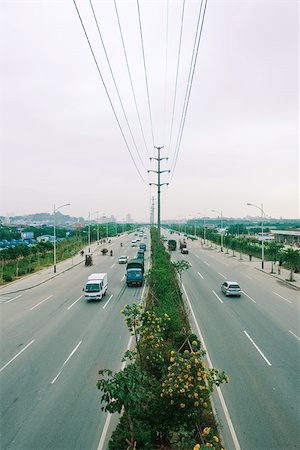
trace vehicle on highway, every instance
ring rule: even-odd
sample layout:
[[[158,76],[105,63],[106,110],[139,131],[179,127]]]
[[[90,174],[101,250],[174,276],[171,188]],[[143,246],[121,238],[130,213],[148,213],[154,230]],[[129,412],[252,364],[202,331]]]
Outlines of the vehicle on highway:
[[[236,281],[225,281],[221,286],[221,291],[227,296],[241,296],[241,289],[239,285]]]
[[[87,301],[94,300],[101,300],[102,298],[106,293],[108,285],[107,280],[107,273],[92,273],[88,278],[88,280],[83,290],[85,293],[85,298]]]
[[[171,251],[175,251],[177,246],[177,244],[176,240],[168,240],[168,249]]]
[[[186,247],[182,247],[184,248],[181,248],[181,253],[184,254],[188,254],[189,252],[187,248]]]
[[[126,271],[126,280],[127,286],[142,286],[144,279],[144,260],[139,258],[135,258],[130,260],[127,264]]]
[[[133,269],[128,269],[126,273],[126,282],[128,287],[131,286],[142,286],[144,280],[142,270],[137,268],[131,268]]]
[[[136,247],[137,246],[137,242],[134,238],[131,242],[131,247]]]
[[[128,257],[125,255],[121,255],[119,258],[118,263],[121,264],[126,264],[128,261]]]
[[[143,250],[144,251],[146,251],[146,243],[140,243],[139,248]]]
[[[144,251],[143,249],[139,249],[136,255],[137,260],[138,259],[140,259],[144,260]]]

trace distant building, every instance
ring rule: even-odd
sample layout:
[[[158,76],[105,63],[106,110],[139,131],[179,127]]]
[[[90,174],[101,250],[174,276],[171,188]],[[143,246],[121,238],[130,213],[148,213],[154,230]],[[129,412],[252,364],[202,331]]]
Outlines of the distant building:
[[[300,248],[300,230],[298,227],[297,229],[287,230],[271,230],[271,234],[275,237],[275,242],[283,243],[281,244],[293,246]]]
[[[39,242],[44,242],[42,243],[48,242],[52,242],[54,241],[54,237],[51,235],[41,235],[43,236],[39,236],[35,239]]]

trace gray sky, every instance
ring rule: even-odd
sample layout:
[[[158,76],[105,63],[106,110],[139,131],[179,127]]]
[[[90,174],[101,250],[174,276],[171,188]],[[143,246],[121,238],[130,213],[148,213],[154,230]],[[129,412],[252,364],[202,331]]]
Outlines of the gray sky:
[[[112,81],[89,1],[75,1],[78,7],[123,132],[141,176],[133,163],[112,110],[72,0],[25,1],[1,0],[1,176],[2,193],[0,215],[13,215],[53,211],[53,204],[71,203],[70,207],[60,210],[67,214],[87,217],[89,212],[99,211],[122,220],[129,212],[135,220],[149,220],[151,197],[156,195],[156,186],[149,187],[149,182],[157,182],[156,175],[147,173],[148,169],[156,170],[156,162],[149,162],[149,156],[157,156],[153,145],[136,0],[116,1],[139,113],[146,142],[145,146],[131,89],[113,0],[93,0],[94,9],[126,114],[134,138],[133,142]],[[206,215],[215,216],[211,209],[222,210],[225,217],[255,216],[260,212],[245,203],[264,204],[265,213],[274,217],[298,218],[299,211],[299,2],[295,0],[218,1],[208,0],[189,104],[175,171],[161,175],[161,182],[172,182],[162,187],[161,220]],[[170,159],[161,163],[161,169],[172,169],[194,43],[200,1],[185,0],[185,4],[172,137],[169,146],[176,77],[183,2],[170,0],[139,1],[155,147],[164,146],[160,155]]]

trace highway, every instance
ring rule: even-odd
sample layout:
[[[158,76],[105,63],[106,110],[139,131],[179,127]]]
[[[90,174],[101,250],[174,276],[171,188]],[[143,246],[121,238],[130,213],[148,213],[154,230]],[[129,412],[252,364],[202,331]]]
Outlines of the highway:
[[[183,256],[179,250],[172,252],[172,260],[186,259],[192,265],[182,276],[184,293],[190,312],[191,323],[195,332],[200,332],[205,344],[212,366],[225,371],[230,378],[230,384],[222,386],[221,390],[227,410],[225,415],[219,396],[214,394],[217,416],[220,423],[226,449],[267,450],[291,450],[300,448],[300,436],[299,432],[300,406],[299,378],[300,358],[299,292],[252,267],[245,259],[241,261],[230,254],[223,253],[208,246],[201,246],[199,241],[188,241],[189,254]],[[238,282],[243,290],[241,297],[227,297],[221,293],[220,288],[225,279]],[[228,425],[232,425],[231,432]]]
[[[22,450],[29,449],[97,449],[107,415],[101,411],[100,394],[96,386],[99,369],[108,368],[116,371],[120,369],[123,354],[127,347],[130,336],[120,311],[124,305],[141,300],[144,288],[127,288],[124,277],[126,264],[118,264],[118,257],[124,254],[133,257],[137,249],[130,246],[131,236],[113,238],[108,248],[113,249],[114,257],[101,255],[99,247],[94,254],[94,266],[86,267],[82,264],[35,288],[0,297],[1,319],[1,366],[0,370],[1,384],[1,448]],[[86,302],[82,290],[88,276],[94,272],[108,272],[108,290],[104,298],[99,302]],[[150,260],[148,250],[145,259],[146,269]],[[119,247],[122,239],[123,247]]]

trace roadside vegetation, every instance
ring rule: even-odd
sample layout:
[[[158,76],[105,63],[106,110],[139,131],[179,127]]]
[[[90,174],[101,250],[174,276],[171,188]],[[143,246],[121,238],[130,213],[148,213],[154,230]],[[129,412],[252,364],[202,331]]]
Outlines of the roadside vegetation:
[[[223,241],[224,252],[228,254],[230,251],[233,257],[238,257],[241,259],[243,254],[248,256],[250,260],[254,257],[261,259],[262,247],[261,242],[248,237],[231,234],[239,230],[240,233],[246,230],[240,225],[232,225],[224,236]],[[270,241],[264,241],[264,253],[265,261],[271,261],[271,272],[274,272],[274,265],[278,262],[279,266],[282,266],[291,271],[288,281],[294,281],[293,274],[300,272],[300,252],[298,249],[290,248],[285,248],[283,244]],[[216,229],[197,227],[196,229],[193,227],[187,227],[187,237],[192,240],[197,239],[201,239],[202,243],[210,241],[211,245],[221,246],[221,236]],[[177,226],[172,227],[177,231]]]
[[[158,237],[156,229],[151,229],[152,266],[147,278],[149,289],[145,304],[125,305],[122,313],[128,328],[135,341],[135,349],[125,352],[124,359],[127,363],[125,369],[115,373],[108,369],[99,370],[100,379],[96,385],[101,392],[102,409],[111,413],[121,413],[120,421],[109,442],[108,450],[143,449],[192,449],[197,450],[210,448],[219,450],[222,448],[210,402],[210,395],[214,387],[229,381],[226,374],[215,369],[207,369],[203,358],[206,353],[196,335],[192,333],[187,312],[185,308],[178,278],[188,267],[177,262],[173,264],[167,251]]]
[[[28,227],[21,230],[25,232],[33,232],[35,237],[34,242],[16,246],[9,246],[0,250],[0,284],[4,284],[15,280],[21,277],[53,265],[53,242],[37,242],[36,238],[45,235],[53,235],[53,227]],[[64,240],[57,241],[56,246],[56,259],[57,263],[66,259],[71,258],[81,251],[87,244],[88,226],[76,230],[56,227],[56,237]],[[124,225],[109,224],[110,226],[102,224],[98,227],[95,224],[90,226],[91,240],[91,244],[98,239],[115,236],[119,233],[132,230],[132,225]],[[20,239],[22,233],[14,227],[0,225],[0,240]]]

